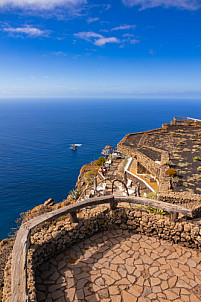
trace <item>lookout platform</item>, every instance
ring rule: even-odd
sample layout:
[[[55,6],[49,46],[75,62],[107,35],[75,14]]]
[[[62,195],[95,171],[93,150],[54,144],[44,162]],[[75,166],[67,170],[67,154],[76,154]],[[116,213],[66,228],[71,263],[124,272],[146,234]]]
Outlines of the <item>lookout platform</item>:
[[[36,284],[38,301],[55,302],[71,302],[80,301],[97,302],[101,301],[106,302],[140,302],[163,301],[183,301],[196,302],[201,301],[200,289],[201,285],[200,264],[201,258],[198,252],[177,245],[172,243],[143,235],[135,234],[127,230],[114,230],[112,231],[106,231],[93,236],[74,246],[70,249],[43,263],[38,269],[36,273]]]

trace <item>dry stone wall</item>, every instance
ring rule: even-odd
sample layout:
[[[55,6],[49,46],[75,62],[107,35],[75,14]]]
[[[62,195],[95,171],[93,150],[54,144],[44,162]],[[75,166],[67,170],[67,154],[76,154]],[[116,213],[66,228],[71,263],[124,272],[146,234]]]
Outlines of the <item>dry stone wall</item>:
[[[35,277],[35,268],[47,259],[58,253],[70,247],[74,244],[92,235],[101,231],[119,228],[132,230],[137,233],[145,234],[149,236],[154,236],[177,243],[190,248],[195,248],[201,250],[201,227],[194,224],[189,221],[173,222],[166,216],[148,212],[144,210],[135,207],[127,208],[121,206],[115,210],[111,210],[106,206],[102,206],[91,210],[86,210],[78,214],[78,222],[74,223],[70,222],[69,218],[65,216],[53,222],[48,222],[37,228],[32,232],[30,239],[30,245],[28,253],[27,267],[28,279],[27,283],[29,299],[31,302],[36,301]],[[5,284],[7,285],[4,290],[4,301],[9,302],[10,298],[9,285],[10,287],[9,277],[10,269],[8,264]]]
[[[155,162],[151,159],[142,153],[140,152],[136,149],[124,146],[123,147],[120,143],[117,150],[123,154],[124,154],[133,158],[137,157],[137,160],[141,163],[142,163],[145,168],[149,171],[150,171],[150,173],[159,178],[160,172],[160,165]]]
[[[169,167],[168,163],[169,159],[169,154],[166,150],[161,152],[161,165],[159,165],[149,158],[140,152],[132,148],[123,146],[120,143],[118,146],[118,151],[129,156],[133,158],[136,157],[139,162],[143,164],[144,167],[148,170],[155,176],[159,177],[159,193],[158,197],[160,201],[166,202],[185,205],[187,208],[194,209],[198,218],[201,214],[201,196],[198,194],[194,194],[186,192],[172,192],[170,182],[170,177],[165,174],[165,172]]]

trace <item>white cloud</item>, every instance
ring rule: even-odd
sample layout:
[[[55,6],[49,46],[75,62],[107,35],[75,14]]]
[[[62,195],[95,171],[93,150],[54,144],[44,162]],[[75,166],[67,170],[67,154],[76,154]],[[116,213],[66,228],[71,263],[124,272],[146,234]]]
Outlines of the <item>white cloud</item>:
[[[122,37],[126,37],[131,38],[129,37],[134,37],[134,35],[132,34],[127,33],[122,35],[124,36]]]
[[[108,43],[120,43],[120,40],[115,37],[104,37],[103,35],[95,33],[96,32],[82,32],[75,34],[75,36],[81,39],[92,42],[94,45],[98,46],[102,46]]]
[[[74,35],[77,37],[88,41],[92,39],[90,38],[103,38],[103,36],[94,32],[80,32]]]
[[[122,25],[111,29],[111,31],[122,30],[133,29],[137,26],[135,25]]]
[[[93,22],[99,21],[99,18],[97,17],[93,18],[88,18],[87,23],[89,24]]]
[[[137,44],[141,41],[136,39],[135,39],[131,39],[130,42],[132,44]]]
[[[52,52],[53,55],[60,56],[67,56],[67,54],[61,51],[56,51],[58,52]]]
[[[79,5],[87,2],[87,0],[0,0],[0,7],[14,7],[19,8],[38,9],[47,10],[52,9],[56,7],[63,6],[68,6],[70,7]]]
[[[127,38],[125,39],[120,39],[116,37],[106,37],[100,34],[93,32],[80,32],[76,34],[73,35],[80,39],[83,39],[87,41],[92,43],[97,46],[102,46],[108,43],[112,43],[119,44],[126,43],[135,44],[140,43],[140,40],[134,38],[134,35],[128,34],[124,34],[123,37]]]
[[[115,37],[111,37],[107,38],[103,37],[104,38],[101,38],[95,41],[94,44],[98,46],[101,46],[106,44],[107,43],[120,43],[120,40]]]
[[[37,28],[29,26],[24,26],[26,27],[16,27],[18,28],[9,27],[3,28],[3,31],[7,32],[11,34],[15,34],[17,35],[24,34],[30,37],[43,37],[48,35],[49,33],[49,31],[45,30],[41,30]]]
[[[122,0],[122,1],[125,5],[129,7],[136,6],[140,6],[142,10],[143,9],[152,8],[162,6],[166,8],[174,7],[179,9],[194,10],[201,8],[201,4],[200,0]]]

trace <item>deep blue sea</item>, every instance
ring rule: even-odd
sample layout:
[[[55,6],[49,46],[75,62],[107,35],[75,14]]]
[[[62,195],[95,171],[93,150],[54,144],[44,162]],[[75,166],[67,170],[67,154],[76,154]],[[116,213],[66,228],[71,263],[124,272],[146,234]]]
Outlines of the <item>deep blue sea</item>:
[[[20,213],[33,208],[51,197],[58,203],[66,198],[69,191],[74,188],[81,166],[101,156],[101,151],[108,143],[116,147],[117,143],[128,133],[141,131],[161,127],[161,123],[169,123],[173,116],[187,116],[201,119],[201,100],[164,100],[142,99],[138,100],[124,99],[101,99],[43,100],[26,99],[28,100],[0,100],[0,240],[6,237],[12,228],[16,227],[15,220],[19,217]],[[69,146],[74,143],[83,144],[77,151],[72,151]]]

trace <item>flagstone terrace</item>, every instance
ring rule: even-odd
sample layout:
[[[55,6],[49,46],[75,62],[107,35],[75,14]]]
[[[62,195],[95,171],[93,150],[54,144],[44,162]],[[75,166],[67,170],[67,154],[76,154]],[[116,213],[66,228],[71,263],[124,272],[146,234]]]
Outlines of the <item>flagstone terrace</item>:
[[[111,290],[113,290],[119,301],[129,301],[128,298],[138,302],[145,297],[154,301],[168,301],[168,297],[187,296],[186,301],[199,301],[199,289],[200,266],[201,228],[197,221],[185,219],[193,217],[193,211],[178,206],[142,198],[115,196],[102,197],[86,200],[37,217],[22,225],[18,232],[13,251],[11,271],[8,264],[5,277],[4,301],[20,302],[25,301],[64,301],[90,301],[86,296],[93,296],[91,301],[113,301]],[[179,268],[179,264],[183,265],[183,273],[179,271],[174,285],[166,287],[166,296],[161,296],[162,285],[163,281],[168,281],[169,277],[165,280],[160,275],[173,277],[173,272],[169,270],[169,265]],[[156,208],[166,210],[158,214],[150,212],[146,207],[148,203]],[[159,268],[150,275],[149,268]],[[182,264],[178,261],[183,256],[187,257]],[[186,285],[186,294],[181,290],[184,285],[184,281]],[[167,216],[168,213],[179,213],[180,218],[172,214]],[[183,246],[177,248],[177,242]],[[108,282],[108,275],[113,283]],[[174,260],[174,265],[168,260]],[[153,291],[154,286],[159,287]],[[142,296],[144,290],[147,294]],[[162,264],[164,257],[166,262]],[[184,272],[190,272],[188,276]],[[157,245],[159,249],[156,254]]]

